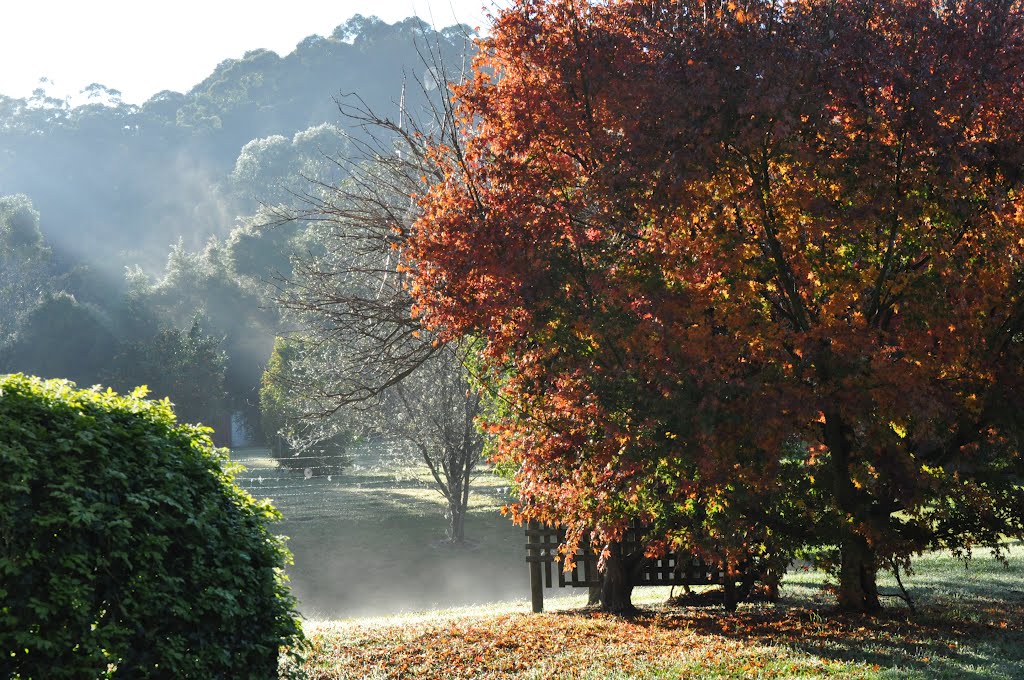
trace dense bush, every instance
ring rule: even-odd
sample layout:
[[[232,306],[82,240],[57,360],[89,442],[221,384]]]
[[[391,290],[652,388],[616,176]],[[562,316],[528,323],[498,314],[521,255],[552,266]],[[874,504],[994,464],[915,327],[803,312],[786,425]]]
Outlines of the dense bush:
[[[279,515],[268,503],[255,501],[234,484],[226,455],[212,446],[206,429],[177,424],[169,403],[144,400],[140,391],[128,396],[94,390],[78,391],[72,383],[13,375],[0,377],[0,662],[0,678],[275,678],[280,647],[297,644],[302,634],[281,569],[289,554],[266,526]]]

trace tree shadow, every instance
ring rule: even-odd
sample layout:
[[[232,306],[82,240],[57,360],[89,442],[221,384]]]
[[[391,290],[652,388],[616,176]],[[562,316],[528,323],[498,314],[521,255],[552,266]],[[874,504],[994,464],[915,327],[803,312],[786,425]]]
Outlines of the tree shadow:
[[[818,604],[806,598],[781,604],[743,603],[735,614],[722,610],[720,595],[712,591],[694,593],[659,606],[640,607],[628,617],[632,624],[657,630],[681,630],[701,636],[718,637],[740,641],[745,644],[780,648],[834,662],[857,663],[892,669],[915,676],[934,677],[989,678],[994,672],[1002,677],[1024,677],[1024,592],[1009,588],[1001,599],[994,597],[991,585],[957,591],[957,574],[929,578],[929,587],[916,590],[919,608],[913,613],[903,606],[891,607],[874,616],[841,613],[832,603]],[[565,616],[603,616],[593,607],[558,613]]]

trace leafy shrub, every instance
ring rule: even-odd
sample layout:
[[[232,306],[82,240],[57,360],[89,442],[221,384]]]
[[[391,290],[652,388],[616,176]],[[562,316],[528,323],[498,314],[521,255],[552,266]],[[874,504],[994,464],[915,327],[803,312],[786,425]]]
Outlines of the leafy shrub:
[[[268,532],[267,524],[280,516],[269,503],[256,501],[233,483],[233,470],[224,452],[213,447],[206,429],[177,423],[169,402],[145,401],[142,389],[126,397],[109,391],[75,389],[72,383],[13,375],[0,377],[0,616],[0,678],[276,678],[279,648],[301,642],[301,631],[282,569],[289,556],[281,541]]]

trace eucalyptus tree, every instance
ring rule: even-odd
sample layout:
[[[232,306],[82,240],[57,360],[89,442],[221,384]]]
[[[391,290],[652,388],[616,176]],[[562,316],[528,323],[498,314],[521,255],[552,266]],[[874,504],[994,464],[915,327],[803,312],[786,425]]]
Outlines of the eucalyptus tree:
[[[15,330],[20,319],[39,302],[44,294],[52,289],[51,251],[45,242],[40,226],[40,215],[29,198],[22,194],[0,197],[0,346],[4,343]]]
[[[127,271],[128,296],[125,303],[134,309],[122,322],[134,331],[131,341],[143,341],[144,348],[133,348],[128,364],[157,365],[151,360],[161,355],[154,343],[165,348],[190,346],[189,328],[198,323],[201,338],[216,338],[217,350],[224,353],[223,374],[217,392],[227,391],[226,402],[221,393],[214,401],[219,405],[210,412],[242,413],[248,422],[256,423],[259,385],[265,362],[272,349],[278,321],[276,313],[267,302],[264,291],[235,271],[231,243],[211,237],[201,250],[191,250],[181,241],[171,247],[162,275],[152,278],[139,267]],[[206,403],[211,394],[196,395],[190,401]],[[140,329],[150,317],[157,322]],[[176,333],[159,335],[174,328]],[[210,354],[207,347],[201,353]]]

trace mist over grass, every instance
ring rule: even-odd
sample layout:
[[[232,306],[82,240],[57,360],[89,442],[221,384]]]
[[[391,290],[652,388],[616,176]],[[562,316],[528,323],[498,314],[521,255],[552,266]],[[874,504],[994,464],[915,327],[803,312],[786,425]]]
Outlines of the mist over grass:
[[[358,616],[373,616],[529,598],[529,584],[523,529],[499,514],[499,508],[508,502],[508,483],[485,469],[472,483],[465,546],[454,546],[446,541],[445,501],[431,483],[429,470],[420,463],[399,461],[387,446],[363,446],[350,453],[352,465],[329,477],[321,471],[307,479],[304,469],[281,468],[266,449],[238,449],[231,457],[246,466],[238,481],[255,496],[271,498],[285,517],[274,532],[287,536],[296,563],[288,570],[293,592],[299,599],[301,612],[309,619],[331,619]]]
[[[575,678],[579,679],[776,678],[951,679],[1024,678],[1024,545],[1017,543],[1010,550],[1006,565],[981,552],[966,564],[941,551],[919,557],[914,573],[903,578],[919,608],[914,614],[896,599],[879,616],[839,615],[823,573],[798,567],[786,574],[779,603],[742,603],[734,614],[719,607],[678,607],[666,603],[669,587],[637,587],[634,598],[641,614],[626,619],[585,608],[585,592],[546,599],[546,613],[532,614],[527,600],[387,616],[306,621],[311,648],[301,669],[308,678]],[[882,579],[880,585],[886,593],[896,590],[892,579]]]
[[[400,457],[392,446],[363,445],[345,454],[346,465],[339,474],[320,470],[307,480],[304,468],[285,469],[263,448],[236,449],[231,457],[246,466],[238,481],[255,496],[271,498],[285,517],[274,531],[287,537],[296,562],[288,571],[302,614],[310,621],[384,617],[385,621],[478,615],[499,612],[530,612],[529,580],[523,530],[501,515],[499,508],[510,501],[507,481],[484,469],[473,482],[467,526],[467,546],[457,547],[445,542],[445,499],[432,487],[429,471],[420,463]],[[945,552],[928,553],[914,561],[914,571],[902,577],[916,602],[925,607],[938,602],[962,615],[979,607],[998,609],[1009,598],[1024,601],[1024,547],[1016,543],[1009,551],[1006,566],[982,550],[965,562]],[[835,605],[825,573],[799,565],[791,568],[782,583],[780,606],[828,610]],[[587,605],[586,589],[554,588],[545,591],[545,610],[576,609]],[[639,606],[660,606],[674,592],[671,588],[646,586],[635,589],[633,599]],[[899,593],[894,577],[884,572],[878,581],[883,594]],[[890,611],[905,611],[906,605],[895,597],[884,598]]]
[[[302,669],[309,678],[676,678],[683,677],[732,678],[1024,678],[1024,544],[1012,545],[1003,564],[982,550],[966,563],[943,551],[922,555],[903,579],[919,610],[913,614],[899,598],[885,598],[887,610],[877,617],[838,616],[826,574],[797,564],[784,577],[779,604],[743,603],[733,615],[717,607],[678,607],[667,604],[673,588],[637,587],[632,598],[642,613],[635,619],[622,619],[588,610],[586,589],[551,589],[545,593],[545,614],[531,614],[523,532],[497,511],[508,499],[506,481],[484,471],[475,482],[467,528],[470,547],[456,548],[444,543],[444,500],[429,485],[429,472],[415,463],[399,464],[387,446],[364,446],[351,453],[352,464],[339,474],[318,474],[307,479],[303,469],[282,470],[264,449],[235,450],[232,457],[249,467],[239,480],[256,494],[273,498],[285,517],[276,530],[289,537],[296,563],[288,569],[312,645]],[[879,580],[883,593],[898,593],[896,581],[888,574]]]

